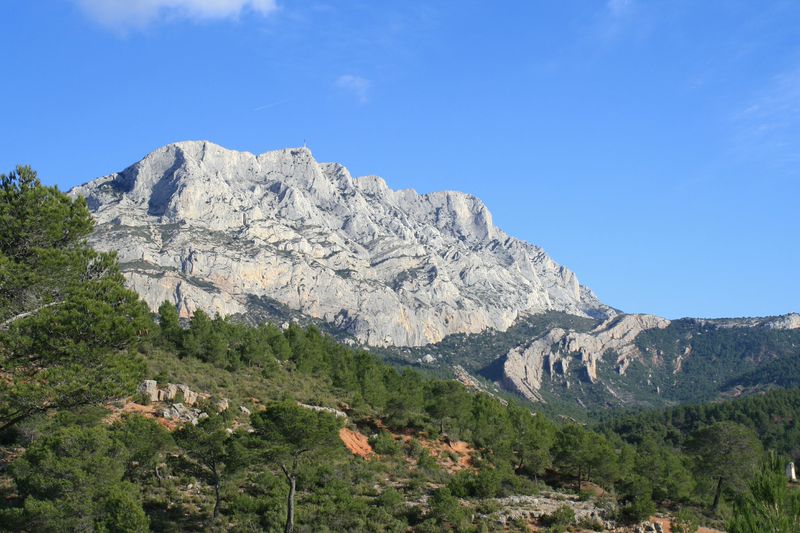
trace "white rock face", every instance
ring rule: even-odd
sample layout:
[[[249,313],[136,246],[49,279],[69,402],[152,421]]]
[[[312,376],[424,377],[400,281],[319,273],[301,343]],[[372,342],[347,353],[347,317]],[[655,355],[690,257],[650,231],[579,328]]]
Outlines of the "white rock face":
[[[531,400],[538,401],[542,399],[539,391],[545,371],[551,376],[566,374],[571,360],[579,361],[585,369],[589,380],[593,383],[597,381],[597,364],[609,350],[613,350],[617,357],[615,363],[620,374],[624,374],[629,362],[641,355],[634,341],[641,331],[656,328],[663,329],[669,325],[671,321],[651,315],[623,315],[607,320],[588,333],[579,333],[556,328],[525,345],[511,349],[507,354],[503,372],[506,385]]]
[[[308,149],[287,149],[258,155],[228,150],[207,142],[183,142],[158,149],[122,172],[104,177],[74,189],[71,194],[85,196],[98,224],[90,241],[98,250],[116,250],[129,284],[155,310],[165,299],[174,303],[184,317],[199,309],[224,315],[248,312],[251,297],[269,297],[303,313],[333,323],[369,345],[413,346],[436,342],[451,333],[476,333],[489,328],[505,330],[521,315],[557,310],[583,316],[610,317],[616,313],[598,300],[569,270],[553,262],[541,248],[510,237],[494,226],[488,209],[476,198],[459,192],[440,192],[422,195],[410,190],[393,191],[378,177],[353,178],[342,165],[316,163]]]
[[[767,321],[766,326],[772,329],[788,330],[793,329],[800,329],[800,314],[795,313],[788,314],[773,318]]]

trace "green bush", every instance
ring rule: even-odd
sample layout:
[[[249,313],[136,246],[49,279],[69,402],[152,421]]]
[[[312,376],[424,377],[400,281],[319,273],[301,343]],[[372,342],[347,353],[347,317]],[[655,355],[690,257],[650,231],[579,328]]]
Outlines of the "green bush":
[[[678,511],[672,519],[672,531],[675,533],[694,533],[698,530],[700,523],[700,517],[697,513],[690,509],[685,508]]]
[[[542,516],[541,521],[545,526],[554,527],[567,526],[575,523],[575,513],[573,509],[567,505],[563,505],[551,513]]]
[[[392,434],[386,431],[382,431],[370,438],[370,444],[375,452],[381,455],[385,455],[394,456],[400,454],[402,450],[401,444],[393,438]]]
[[[594,517],[585,517],[577,521],[578,526],[583,529],[601,532],[605,530],[603,521],[598,518]]]
[[[656,507],[652,499],[646,496],[641,496],[641,497],[631,501],[621,507],[620,510],[619,515],[622,522],[631,524],[640,522],[647,519],[656,511]]]

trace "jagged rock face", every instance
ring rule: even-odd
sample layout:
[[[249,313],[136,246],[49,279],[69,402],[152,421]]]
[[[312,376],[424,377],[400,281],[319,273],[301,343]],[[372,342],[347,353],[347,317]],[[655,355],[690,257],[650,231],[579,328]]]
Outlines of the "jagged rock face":
[[[331,322],[369,345],[413,346],[436,342],[451,333],[476,333],[489,328],[504,330],[521,314],[558,310],[584,316],[607,317],[616,314],[579,283],[574,273],[552,261],[541,248],[510,237],[494,226],[489,212],[480,200],[460,192],[440,192],[422,195],[410,190],[393,191],[378,177],[353,178],[342,165],[317,163],[307,149],[289,149],[256,155],[227,150],[207,142],[184,142],[163,147],[122,172],[104,177],[73,190],[71,194],[85,196],[98,224],[90,242],[98,249],[117,251],[128,282],[154,310],[165,300],[174,302],[184,317],[199,309],[224,315],[248,312],[251,297],[268,297],[304,314]]]
[[[774,329],[785,330],[796,329],[800,329],[800,314],[796,313],[790,313],[774,318],[766,323],[767,327]]]
[[[641,355],[635,343],[635,339],[642,331],[654,328],[664,329],[671,324],[669,320],[651,315],[623,315],[606,320],[590,332],[582,333],[556,328],[529,343],[512,349],[507,353],[503,368],[503,376],[505,385],[531,400],[540,401],[542,398],[539,392],[545,371],[550,377],[567,374],[571,360],[583,365],[588,379],[593,383],[597,381],[597,363],[611,350],[616,356],[615,363],[620,374],[624,374],[625,370],[631,361]]]

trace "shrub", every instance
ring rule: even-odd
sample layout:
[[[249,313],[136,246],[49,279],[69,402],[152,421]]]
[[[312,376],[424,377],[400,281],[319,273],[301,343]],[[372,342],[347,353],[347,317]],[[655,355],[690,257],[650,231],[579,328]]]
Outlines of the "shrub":
[[[580,528],[599,532],[604,531],[604,525],[603,521],[598,518],[594,517],[585,517],[580,519],[577,523]]]
[[[646,496],[643,496],[629,502],[620,509],[620,520],[626,523],[638,523],[650,517],[656,511],[656,507],[652,499]]]
[[[391,514],[393,514],[401,507],[403,500],[402,495],[395,489],[390,487],[384,490],[375,500],[376,505],[384,509]]]
[[[675,533],[694,533],[698,530],[700,523],[700,518],[697,513],[690,509],[681,509],[672,519],[672,531]]]
[[[389,432],[383,431],[370,438],[370,444],[375,452],[381,455],[387,455],[392,456],[397,455],[402,451],[401,444],[397,442]]]
[[[553,526],[566,526],[575,523],[575,514],[573,509],[567,505],[563,505],[551,513],[542,516],[542,521],[544,525],[552,527]]]

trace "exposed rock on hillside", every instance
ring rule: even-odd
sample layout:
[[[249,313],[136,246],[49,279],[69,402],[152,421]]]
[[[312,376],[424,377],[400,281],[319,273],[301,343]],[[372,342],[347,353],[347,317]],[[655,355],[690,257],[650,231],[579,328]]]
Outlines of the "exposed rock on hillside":
[[[503,375],[506,385],[531,400],[542,400],[539,392],[545,372],[551,378],[557,375],[565,375],[571,363],[580,364],[584,367],[587,379],[594,383],[597,379],[597,364],[607,354],[613,353],[618,372],[623,375],[631,360],[641,355],[635,343],[635,339],[642,331],[654,328],[664,329],[670,324],[669,320],[650,315],[625,315],[609,319],[587,333],[574,332],[556,328],[529,343],[512,349],[508,352],[503,368]]]
[[[442,192],[421,195],[411,190],[392,191],[380,177],[352,178],[344,166],[317,163],[307,149],[288,149],[256,155],[228,150],[207,142],[185,142],[160,148],[125,170],[74,189],[71,194],[85,196],[98,224],[91,243],[100,250],[116,250],[129,284],[155,309],[163,300],[173,301],[184,317],[199,308],[223,315],[249,312],[257,299],[266,297],[312,317],[323,319],[370,345],[416,346],[438,341],[448,334],[507,329],[520,315],[556,310],[584,316],[609,317],[616,313],[600,302],[569,270],[553,262],[541,248],[510,237],[494,226],[489,212],[479,199],[462,193]]]
[[[785,315],[765,317],[732,318],[724,319],[696,319],[700,324],[711,324],[721,328],[736,328],[759,327],[765,327],[776,330],[785,330],[800,329],[800,314],[796,313],[790,313]]]

